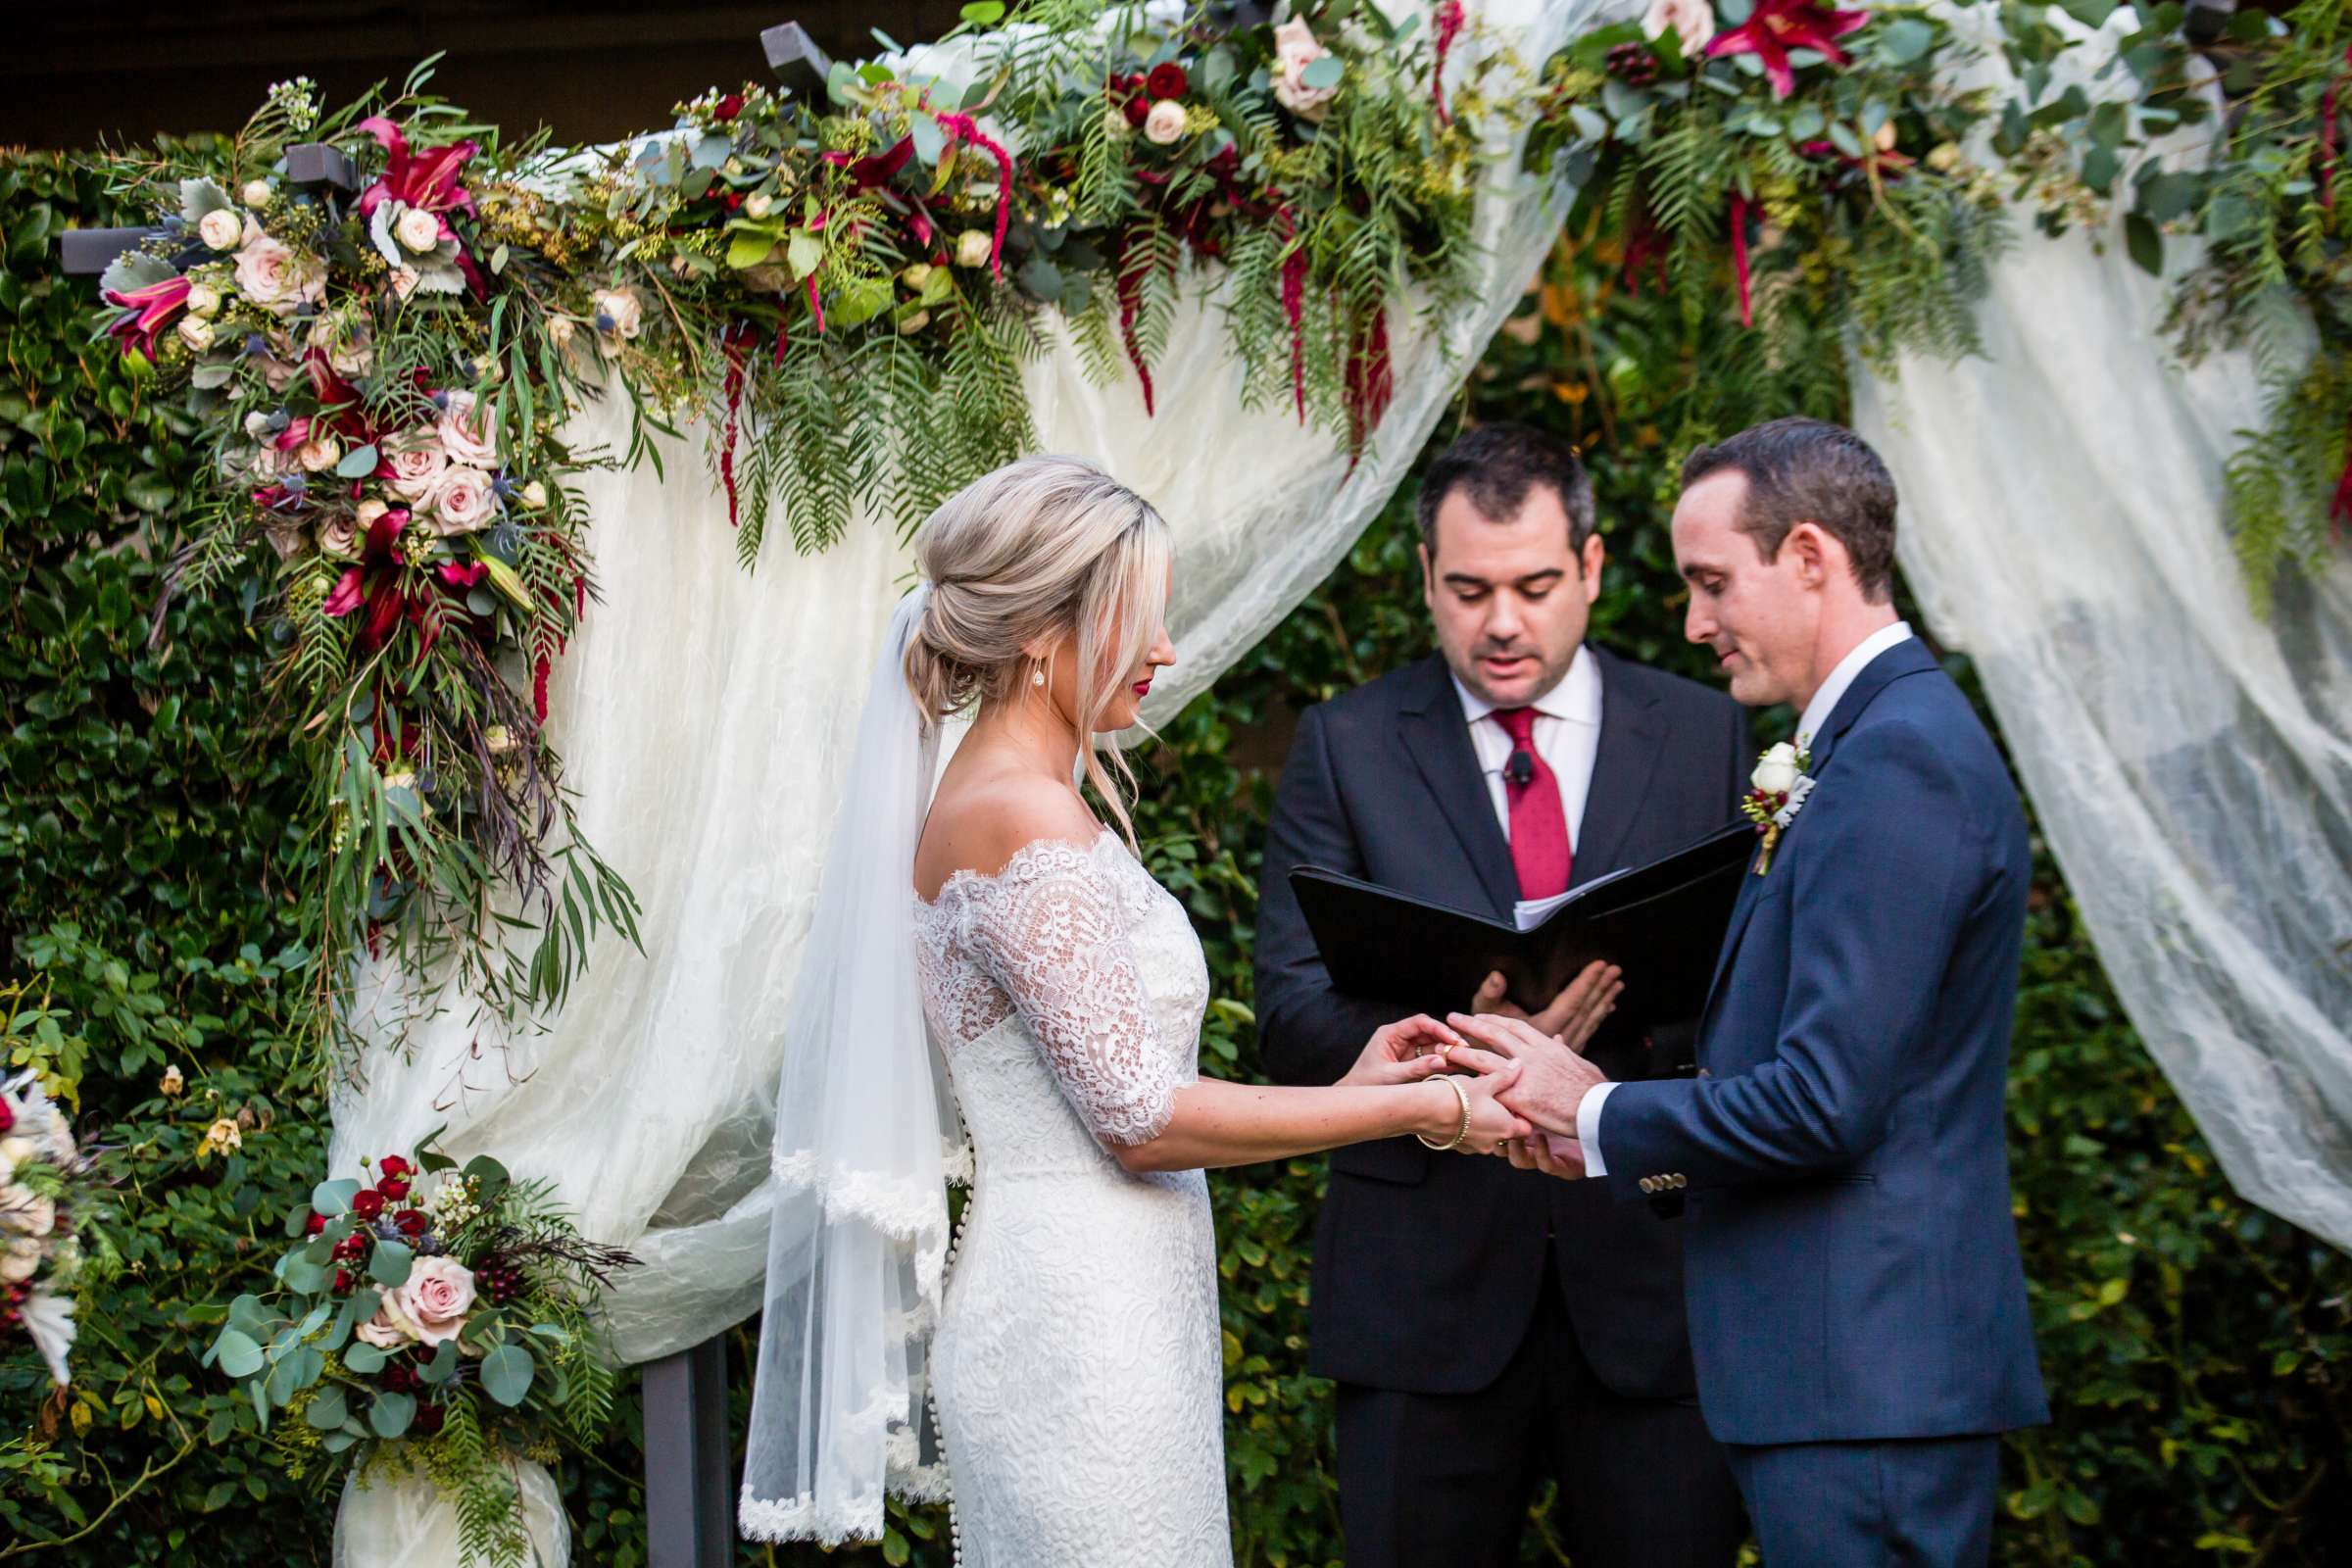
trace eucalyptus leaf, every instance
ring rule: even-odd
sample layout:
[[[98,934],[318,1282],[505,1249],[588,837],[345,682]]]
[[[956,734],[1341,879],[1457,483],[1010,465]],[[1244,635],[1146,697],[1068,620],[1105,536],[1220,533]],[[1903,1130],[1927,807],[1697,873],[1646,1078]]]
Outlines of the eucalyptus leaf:
[[[376,445],[368,444],[347,452],[337,464],[334,470],[338,477],[350,479],[364,478],[374,471],[380,460]]]
[[[1342,60],[1337,55],[1323,54],[1310,63],[1300,72],[1298,79],[1301,86],[1314,91],[1338,86],[1344,77],[1345,70]]]
[[[717,170],[727,161],[732,151],[731,141],[725,134],[710,133],[701,136],[695,141],[690,157],[690,167],[699,170]]]
[[[2145,216],[2137,212],[2128,215],[2126,221],[2127,248],[2132,260],[2144,271],[2152,275],[2161,276],[2163,270],[2163,241],[2160,229]]]
[[[398,1242],[379,1240],[371,1251],[368,1268],[368,1277],[386,1288],[398,1288],[407,1282],[412,1272],[414,1255],[408,1247]]]
[[[346,1396],[340,1386],[328,1385],[315,1396],[305,1411],[305,1419],[308,1425],[319,1431],[334,1431],[342,1426],[348,1415]]]
[[[457,1371],[459,1356],[457,1342],[453,1339],[442,1341],[436,1348],[432,1358],[419,1373],[420,1379],[429,1385],[438,1385],[448,1381]]]
[[[494,1348],[481,1360],[479,1374],[482,1389],[495,1401],[510,1408],[519,1405],[527,1395],[533,1378],[534,1362],[528,1351],[516,1345],[507,1344]]]
[[[936,164],[945,145],[945,134],[935,118],[930,115],[918,112],[909,115],[908,125],[915,157],[926,166]]]
[[[1927,22],[1914,17],[1899,17],[1883,24],[1877,33],[1880,52],[1890,65],[1906,65],[1923,57],[1935,43],[1935,28]]]
[[[192,366],[189,384],[200,390],[213,390],[228,384],[234,377],[235,364],[234,360],[207,360]]]
[[[250,1377],[261,1370],[264,1362],[261,1347],[248,1335],[234,1328],[223,1330],[214,1343],[213,1351],[221,1372],[230,1378],[239,1379]]]
[[[406,1433],[413,1420],[416,1407],[415,1396],[406,1394],[385,1392],[377,1394],[368,1413],[368,1425],[377,1436],[387,1441],[399,1439]]]
[[[331,1218],[349,1211],[351,1201],[361,1185],[355,1178],[318,1183],[311,1196],[311,1205],[314,1211]],[[367,715],[354,713],[355,721],[363,720]]]
[[[362,1341],[349,1346],[342,1357],[345,1367],[356,1375],[368,1376],[381,1371],[388,1359],[387,1351]]]

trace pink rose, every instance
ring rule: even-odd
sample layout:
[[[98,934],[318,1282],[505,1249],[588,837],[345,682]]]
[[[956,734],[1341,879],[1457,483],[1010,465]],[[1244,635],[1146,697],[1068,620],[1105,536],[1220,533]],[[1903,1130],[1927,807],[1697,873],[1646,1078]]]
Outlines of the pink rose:
[[[435,1345],[459,1337],[474,1299],[474,1280],[471,1271],[445,1255],[415,1258],[408,1281],[386,1295],[385,1301],[396,1309],[395,1322],[404,1322],[421,1342]]]
[[[268,235],[248,220],[244,244],[237,252],[233,275],[243,297],[282,318],[291,317],[302,303],[321,298],[324,291],[323,270],[314,257],[300,256],[279,241]]]
[[[1302,19],[1293,17],[1275,30],[1278,62],[1272,90],[1280,105],[1300,119],[1312,122],[1322,121],[1339,86],[1309,87],[1300,79],[1306,68],[1329,54]]]
[[[452,463],[481,468],[493,467],[497,462],[494,439],[487,429],[484,416],[472,392],[453,392],[448,395],[446,408],[439,422],[438,429],[443,449]]]
[[[385,483],[393,493],[413,505],[422,504],[437,488],[450,461],[438,445],[416,442],[390,449],[385,460],[391,470]]]
[[[433,532],[445,537],[473,531],[486,525],[495,510],[491,477],[477,468],[456,465],[446,470],[433,494],[432,506],[436,520]]]
[[[354,1330],[356,1338],[369,1345],[385,1350],[398,1349],[414,1342],[418,1337],[412,1333],[409,1320],[397,1312],[394,1302],[394,1293],[388,1292],[381,1298],[376,1313]]]

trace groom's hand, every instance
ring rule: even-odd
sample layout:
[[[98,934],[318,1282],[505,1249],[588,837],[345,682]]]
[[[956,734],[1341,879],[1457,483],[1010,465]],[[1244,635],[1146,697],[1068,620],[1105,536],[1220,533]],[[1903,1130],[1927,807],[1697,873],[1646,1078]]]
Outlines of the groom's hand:
[[[1509,1141],[1499,1149],[1515,1168],[1537,1171],[1562,1179],[1583,1179],[1586,1169],[1581,1144],[1575,1138],[1564,1138],[1539,1131],[1525,1139]]]
[[[1623,988],[1620,968],[1596,960],[1588,966],[1544,1008],[1531,1016],[1507,999],[1505,976],[1495,971],[1477,990],[1469,1009],[1470,1013],[1522,1019],[1544,1034],[1554,1037],[1570,1050],[1581,1053],[1613,1007]]]
[[[1595,1065],[1526,1020],[1497,1015],[1474,1016],[1456,1013],[1446,1019],[1453,1029],[1476,1044],[1472,1048],[1450,1048],[1446,1054],[1462,1066],[1484,1066],[1482,1055],[1519,1064],[1519,1078],[1503,1098],[1507,1107],[1544,1131],[1574,1138],[1577,1107],[1586,1092],[1607,1078]]]

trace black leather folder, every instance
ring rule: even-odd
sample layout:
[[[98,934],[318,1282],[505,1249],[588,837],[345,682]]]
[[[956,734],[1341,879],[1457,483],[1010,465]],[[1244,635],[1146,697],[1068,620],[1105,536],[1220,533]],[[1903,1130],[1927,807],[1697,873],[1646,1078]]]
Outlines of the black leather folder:
[[[1646,1032],[1693,1019],[1703,1004],[1726,929],[1757,843],[1753,827],[1736,824],[1650,863],[1610,874],[1575,890],[1537,925],[1523,932],[1489,915],[1447,906],[1321,868],[1301,865],[1291,873],[1291,883],[1337,990],[1437,1016],[1464,1008],[1488,973],[1501,971],[1511,1000],[1530,1013],[1548,1004],[1589,962],[1599,958],[1622,966],[1625,985],[1611,1031]]]

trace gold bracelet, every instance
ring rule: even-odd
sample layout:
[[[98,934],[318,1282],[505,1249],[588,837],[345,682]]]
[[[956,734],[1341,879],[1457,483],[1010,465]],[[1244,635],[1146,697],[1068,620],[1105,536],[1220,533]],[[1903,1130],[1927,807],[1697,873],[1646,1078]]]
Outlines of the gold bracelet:
[[[1448,1152],[1459,1148],[1466,1138],[1470,1127],[1471,1109],[1468,1096],[1457,1077],[1446,1075],[1437,1079],[1451,1088],[1459,1101],[1461,1112],[1460,1124],[1451,1140],[1443,1144],[1433,1142],[1425,1135],[1416,1133],[1415,1137],[1423,1146],[1437,1152]]]

